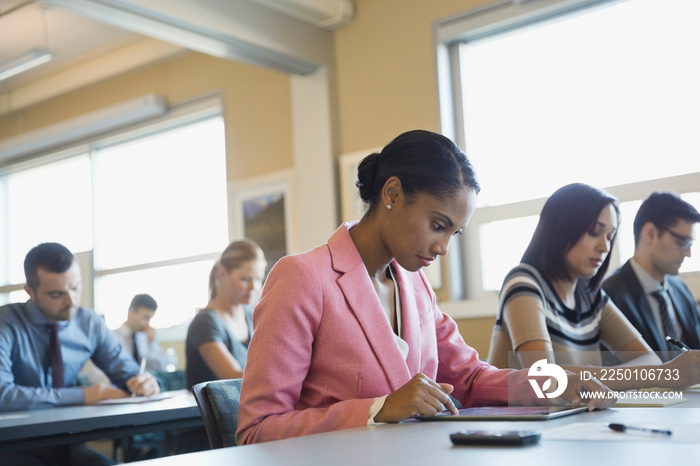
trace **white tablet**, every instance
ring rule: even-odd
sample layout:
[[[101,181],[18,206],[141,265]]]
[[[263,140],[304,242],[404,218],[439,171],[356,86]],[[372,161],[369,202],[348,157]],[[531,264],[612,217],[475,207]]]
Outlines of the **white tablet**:
[[[544,420],[553,419],[581,412],[588,411],[586,406],[574,408],[570,407],[503,406],[498,407],[482,407],[464,408],[460,409],[458,414],[452,414],[447,411],[444,411],[433,416],[415,416],[416,419],[423,421],[473,421],[496,420]]]

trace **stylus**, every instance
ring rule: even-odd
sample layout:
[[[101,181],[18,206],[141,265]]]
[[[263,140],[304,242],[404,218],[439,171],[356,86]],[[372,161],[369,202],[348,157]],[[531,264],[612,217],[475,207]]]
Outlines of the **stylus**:
[[[609,423],[608,426],[611,429],[617,432],[625,432],[631,430],[649,433],[653,434],[672,435],[672,432],[669,430],[658,429],[632,426],[616,423]]]

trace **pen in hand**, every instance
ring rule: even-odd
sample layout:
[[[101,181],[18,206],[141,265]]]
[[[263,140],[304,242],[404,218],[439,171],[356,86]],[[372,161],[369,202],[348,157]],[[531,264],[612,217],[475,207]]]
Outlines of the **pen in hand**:
[[[146,365],[146,358],[144,357],[145,358],[141,358],[139,370],[138,375],[139,376],[143,375],[145,373]],[[132,392],[132,397],[136,397],[138,395],[137,394]]]
[[[683,352],[690,350],[691,348],[686,344],[681,341],[669,336],[666,336],[665,338],[667,342],[673,345],[679,349]]]
[[[669,436],[672,435],[672,431],[668,430],[631,426],[623,424],[615,423],[609,423],[608,426],[611,429],[617,432],[625,432],[631,430],[648,433],[655,434],[660,434]]]

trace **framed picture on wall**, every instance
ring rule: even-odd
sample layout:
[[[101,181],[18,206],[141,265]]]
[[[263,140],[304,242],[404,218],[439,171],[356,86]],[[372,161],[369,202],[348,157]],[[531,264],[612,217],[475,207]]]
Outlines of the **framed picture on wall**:
[[[375,152],[380,152],[383,148],[373,148],[365,150],[341,155],[339,159],[340,186],[341,192],[341,213],[343,222],[354,220],[359,220],[362,216],[365,210],[364,202],[360,199],[358,190],[355,184],[357,180],[357,168],[362,159],[368,155]],[[423,269],[433,289],[437,291],[442,289],[442,262],[439,256],[434,264]]]
[[[278,260],[289,252],[291,243],[292,221],[291,198],[291,184],[292,174],[291,170],[287,170],[231,183],[229,187],[231,217],[232,221],[230,234],[233,240],[245,238],[255,241],[264,251],[268,264],[268,271]]]

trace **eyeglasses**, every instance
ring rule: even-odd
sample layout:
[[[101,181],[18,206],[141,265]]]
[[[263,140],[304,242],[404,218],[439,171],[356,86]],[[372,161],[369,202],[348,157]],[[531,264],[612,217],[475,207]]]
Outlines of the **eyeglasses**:
[[[680,235],[666,228],[661,228],[660,231],[665,231],[672,235],[676,241],[679,246],[684,250],[691,248],[693,245],[694,239],[686,236]]]

